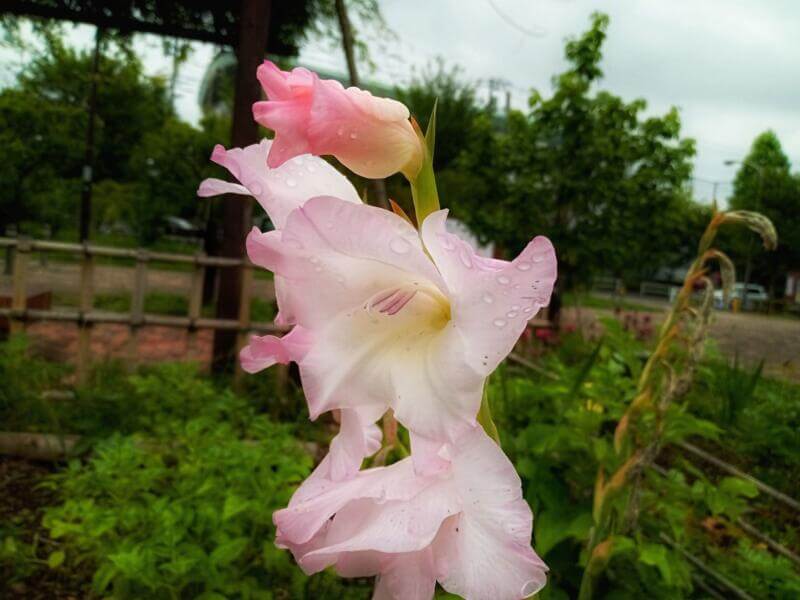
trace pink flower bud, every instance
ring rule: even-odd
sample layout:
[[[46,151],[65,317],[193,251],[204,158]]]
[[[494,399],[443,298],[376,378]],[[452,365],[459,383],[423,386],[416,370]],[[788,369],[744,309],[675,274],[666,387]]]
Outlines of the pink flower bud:
[[[332,155],[358,175],[369,178],[383,178],[400,171],[409,179],[415,178],[420,168],[423,155],[422,142],[409,121],[409,111],[403,104],[392,99],[375,97],[370,92],[353,87],[345,89],[338,81],[320,79],[316,74],[303,68],[296,68],[289,72],[283,71],[270,61],[266,61],[257,69],[257,76],[269,100],[255,103],[253,107],[254,118],[260,124],[275,131],[275,139],[268,157],[268,165],[273,168],[298,155],[309,153],[316,155]]]

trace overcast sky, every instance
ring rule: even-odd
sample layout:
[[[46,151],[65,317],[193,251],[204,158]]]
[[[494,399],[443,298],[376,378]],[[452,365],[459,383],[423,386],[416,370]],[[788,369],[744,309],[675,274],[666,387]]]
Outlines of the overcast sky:
[[[563,56],[564,40],[587,29],[591,12],[600,8],[611,17],[602,66],[605,76],[600,86],[630,100],[639,96],[647,100],[649,113],[663,113],[672,105],[679,107],[685,136],[696,138],[698,151],[695,164],[696,190],[699,199],[710,199],[712,181],[720,181],[719,196],[728,195],[735,169],[722,165],[724,160],[744,157],[755,135],[770,127],[777,133],[792,163],[800,165],[800,2],[789,0],[618,0],[603,2],[584,0],[379,0],[387,25],[395,34],[395,39],[369,40],[376,71],[362,75],[385,83],[405,83],[413,72],[440,56],[462,67],[466,78],[482,81],[482,95],[487,96],[489,78],[507,80],[514,107],[524,108],[531,87],[548,93],[552,76],[566,68]],[[198,44],[183,70],[178,85],[178,112],[192,123],[198,120],[197,92],[205,67],[215,51],[210,45]],[[345,70],[342,54],[323,40],[310,40],[302,49],[300,61],[312,67]],[[136,43],[149,72],[166,74],[168,67],[157,38],[145,35]],[[78,27],[69,37],[81,45],[91,44],[92,28]],[[5,65],[20,65],[25,59],[0,53]],[[4,70],[3,81],[8,82],[10,70]]]

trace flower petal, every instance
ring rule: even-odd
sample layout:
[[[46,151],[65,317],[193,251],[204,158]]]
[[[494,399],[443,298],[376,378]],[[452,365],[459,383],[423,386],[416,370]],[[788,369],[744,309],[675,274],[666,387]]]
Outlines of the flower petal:
[[[274,142],[264,139],[260,143],[242,148],[225,149],[220,145],[216,146],[212,155],[212,160],[225,167],[241,182],[248,193],[254,196],[267,213],[277,229],[282,228],[289,213],[313,197],[323,195],[334,196],[346,201],[360,204],[361,200],[352,184],[330,164],[318,157],[302,154],[276,168],[271,169],[266,166],[266,159]],[[205,180],[200,189],[201,195],[213,195],[215,188],[220,188],[221,180]],[[244,193],[239,189],[226,188],[217,193],[231,192]]]
[[[435,594],[436,576],[433,557],[429,548],[422,551],[396,555],[391,561],[386,564],[377,579],[374,594],[372,600],[430,600]]]
[[[248,189],[241,185],[214,178],[207,178],[201,182],[196,195],[202,197],[207,197],[230,193],[245,195],[252,195]]]
[[[309,331],[299,327],[295,327],[287,334],[281,338],[272,335],[262,336],[252,336],[249,344],[240,351],[240,360],[243,370],[249,373],[255,373],[275,364],[287,364],[292,361],[299,362],[308,351],[313,339]]]
[[[517,258],[510,262],[484,258],[478,255],[470,245],[445,229],[446,209],[430,214],[423,223],[422,235],[425,245],[446,283],[451,302],[452,320],[462,337],[466,359],[477,372],[487,375],[507,356],[532,317],[543,307],[548,305],[557,274],[555,253],[552,244],[544,237],[535,237]]]
[[[407,499],[413,496],[429,483],[414,476],[413,467],[410,460],[406,459],[387,467],[377,468],[359,472],[356,477],[341,482],[323,481],[317,488],[316,495],[305,498],[298,502],[290,502],[289,506],[274,513],[273,520],[278,530],[276,540],[279,545],[290,546],[307,543],[320,531],[330,518],[352,501],[371,498],[385,500]]]
[[[434,545],[440,582],[447,591],[468,598],[490,598],[494,600],[515,600],[532,595],[545,586],[547,568],[531,547],[532,513],[521,492],[521,482],[511,462],[480,427],[460,440],[453,462],[453,478],[463,505],[461,515],[445,523]]]

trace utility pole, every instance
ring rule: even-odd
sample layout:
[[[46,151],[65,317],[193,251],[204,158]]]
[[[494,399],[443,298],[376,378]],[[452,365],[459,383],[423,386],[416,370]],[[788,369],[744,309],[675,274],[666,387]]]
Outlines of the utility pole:
[[[358,74],[354,50],[354,38],[345,3],[345,0],[335,0],[335,8],[342,38],[342,43],[348,69],[350,85],[356,87],[360,86],[360,80]],[[370,182],[375,201],[383,208],[389,209],[388,198],[384,179],[372,179]]]
[[[261,91],[255,73],[266,53],[271,7],[271,0],[241,0],[238,36],[236,51],[237,61],[231,143],[233,147],[244,147],[258,142],[258,127],[252,116],[252,104],[260,99]],[[222,207],[222,234],[220,253],[223,257],[241,258],[245,256],[245,238],[251,224],[253,199],[247,195],[225,195]],[[237,319],[240,305],[243,268],[219,268],[219,280],[216,316],[221,319]],[[212,367],[217,372],[228,370],[234,363],[238,331],[216,330],[214,336]]]
[[[82,187],[79,222],[79,241],[83,243],[89,239],[91,224],[91,213],[94,154],[95,143],[94,139],[96,115],[97,91],[99,75],[99,70],[103,30],[99,25],[96,29],[92,71],[90,79],[90,85],[88,103],[88,121],[86,133],[84,165],[82,172]]]

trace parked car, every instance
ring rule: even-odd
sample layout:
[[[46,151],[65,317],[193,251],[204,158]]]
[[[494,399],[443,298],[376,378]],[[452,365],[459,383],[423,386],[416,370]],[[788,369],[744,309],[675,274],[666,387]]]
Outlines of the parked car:
[[[725,306],[723,292],[720,288],[714,291],[714,303],[716,308],[720,309],[729,308],[734,299],[738,299],[743,309],[750,310],[758,307],[768,302],[769,297],[764,287],[757,284],[747,284],[746,299],[745,296],[745,284],[741,283],[734,283],[727,307]]]

